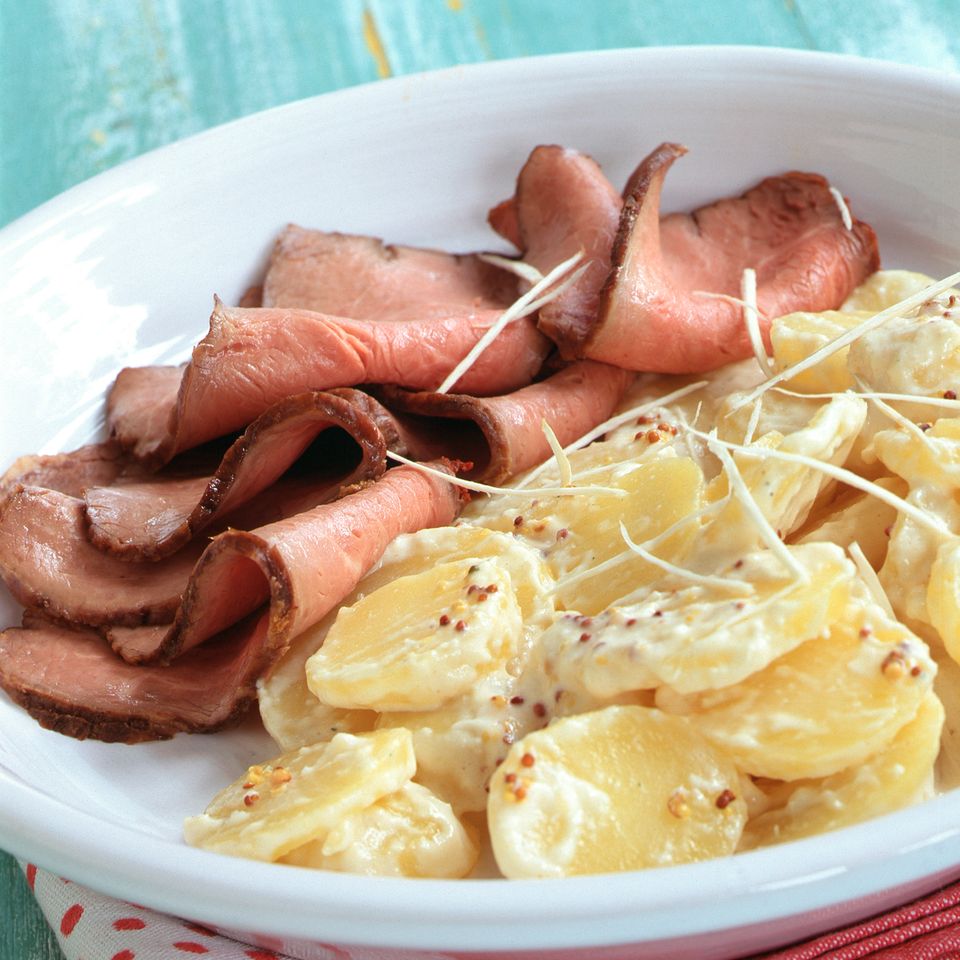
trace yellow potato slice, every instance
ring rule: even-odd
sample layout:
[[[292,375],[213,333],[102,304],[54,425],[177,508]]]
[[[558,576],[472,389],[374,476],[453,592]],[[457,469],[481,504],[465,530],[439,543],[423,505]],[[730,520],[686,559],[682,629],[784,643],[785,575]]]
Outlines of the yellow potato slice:
[[[872,442],[872,451],[887,468],[908,482],[910,490],[906,498],[908,502],[942,521],[946,528],[955,532],[960,531],[960,504],[954,493],[960,485],[960,419],[940,419],[924,434],[899,430],[887,430],[877,433]],[[904,620],[931,624],[927,601],[930,593],[928,585],[938,550],[950,537],[931,530],[906,514],[900,514],[893,527],[883,568],[879,572],[880,579],[897,614]]]
[[[672,456],[646,463],[630,463],[610,466],[601,463],[596,470],[575,474],[576,485],[608,486],[626,491],[628,496],[594,495],[532,499],[508,498],[497,518],[485,514],[482,522],[496,529],[510,531],[541,551],[553,576],[558,580],[554,596],[559,607],[590,613],[600,612],[619,598],[660,577],[662,570],[629,552],[620,533],[621,521],[637,543],[652,538],[700,508],[703,480],[700,468],[690,458]],[[697,522],[690,522],[657,546],[657,555],[674,562],[684,555],[699,528]]]
[[[756,507],[774,530],[784,537],[802,525],[818,496],[829,482],[822,472],[803,465],[741,453],[736,455],[736,462]],[[820,407],[806,425],[780,439],[778,434],[768,435],[752,445],[760,451],[766,447],[774,447],[780,452],[799,455],[838,465],[844,462],[866,418],[867,406],[862,399],[849,395],[841,395]],[[697,558],[700,569],[722,570],[726,560],[736,560],[740,554],[756,549],[763,544],[757,524],[741,497],[735,495],[704,529],[690,553]],[[725,475],[721,475],[715,495],[726,488]]]
[[[485,810],[488,781],[499,763],[503,761],[510,745],[531,729],[536,729],[547,722],[546,680],[533,671],[527,683],[505,671],[496,671],[483,678],[467,692],[436,710],[417,712],[386,712],[378,719],[378,729],[402,727],[410,731],[417,760],[416,780],[453,806],[457,813]]]
[[[903,726],[888,746],[861,764],[819,781],[803,782],[792,788],[784,805],[764,813],[748,822],[741,843],[741,849],[750,849],[831,831],[900,809],[926,798],[932,788],[932,778],[944,717],[943,707],[934,692],[928,692],[921,702],[915,717]]]
[[[356,736],[340,733],[327,743],[301,748],[251,769],[215,796],[202,815],[188,818],[183,825],[186,843],[224,854],[267,861],[273,861],[308,842],[325,836],[349,815],[402,788],[415,772],[415,759],[410,734],[404,730],[388,730]]]
[[[883,749],[914,714],[933,681],[937,669],[925,644],[863,593],[832,626],[826,636],[814,637],[737,685],[684,697],[663,687],[658,692],[657,706],[688,714],[699,730],[713,743],[730,753],[740,768],[751,775],[786,780],[829,776]]]
[[[494,854],[502,873],[509,878],[565,876],[636,869],[689,862],[729,854],[735,849],[746,819],[746,804],[736,793],[740,783],[736,769],[725,755],[708,744],[686,720],[646,708],[614,706],[600,711],[557,720],[547,729],[530,734],[513,746],[490,783],[488,819]]]
[[[514,657],[522,647],[522,618],[508,572],[493,558],[470,558],[441,565],[428,571],[391,581],[339,613],[322,646],[306,663],[308,687],[322,702],[340,707],[385,710],[430,710],[467,691],[480,677]]]
[[[281,862],[298,866],[368,875],[454,879],[464,877],[473,869],[478,857],[478,848],[450,807],[422,786],[412,782],[367,807],[350,813],[323,839],[311,841],[281,858]]]
[[[841,307],[843,312],[866,311],[874,314],[894,305],[918,292],[933,283],[934,279],[924,274],[903,270],[880,270],[873,274],[850,294]]]
[[[306,662],[319,646],[336,616],[331,614],[315,627],[297,638],[269,676],[258,681],[258,695],[260,716],[267,731],[283,751],[291,751],[299,747],[327,741],[338,733],[359,733],[373,730],[378,714],[369,710],[351,710],[330,706],[321,702],[308,688],[305,669]]]
[[[898,516],[896,509],[872,495],[846,488],[844,492],[810,518],[793,539],[794,543],[830,542],[845,549],[853,543],[858,543],[872,568],[878,571],[884,563],[892,531]],[[902,497],[908,493],[907,484],[899,478],[883,477],[876,480],[877,485]]]
[[[378,567],[364,578],[342,606],[349,606],[391,580],[432,569],[443,563],[466,558],[495,557],[508,571],[524,619],[525,647],[529,649],[542,628],[553,619],[552,590],[553,582],[538,552],[509,535],[463,525],[430,529],[398,537],[387,549]],[[269,676],[258,681],[260,711],[265,727],[283,750],[328,740],[337,732],[356,733],[372,729],[376,719],[375,712],[361,709],[353,710],[324,704],[308,689],[306,677],[306,661],[319,649],[338,614],[338,609],[297,638]]]
[[[931,643],[931,651],[938,664],[938,670],[934,685],[934,690],[945,709],[945,720],[941,737],[941,746],[936,765],[936,789],[942,792],[960,787],[960,665],[938,645]]]
[[[357,589],[356,598],[362,598],[392,580],[433,569],[441,564],[471,558],[496,558],[509,574],[525,623],[534,625],[551,620],[554,608],[552,598],[553,580],[538,551],[510,534],[465,524],[429,529],[398,537],[387,549],[378,567],[365,577]],[[355,602],[351,596],[344,605]]]
[[[930,575],[927,586],[927,608],[931,625],[935,628],[949,655],[956,661],[960,662],[960,539],[953,539],[940,546],[930,570]]]
[[[650,689],[666,683],[682,694],[735,685],[810,638],[824,631],[846,611],[857,570],[838,547],[824,543],[788,548],[795,561],[807,574],[806,581],[797,579],[767,550],[748,554],[724,577],[732,583],[742,585],[740,592],[668,577],[639,603],[625,605],[591,618],[566,614],[544,633],[542,640],[547,669],[561,689],[585,693],[596,698],[609,698],[631,690]]]
[[[782,371],[804,359],[871,316],[874,311],[828,311],[817,313],[800,311],[775,318],[771,327],[771,339],[775,364],[778,370]],[[847,369],[848,346],[825,358],[811,368],[789,379],[785,385],[790,389],[807,393],[821,393],[838,392],[854,388],[856,384]]]

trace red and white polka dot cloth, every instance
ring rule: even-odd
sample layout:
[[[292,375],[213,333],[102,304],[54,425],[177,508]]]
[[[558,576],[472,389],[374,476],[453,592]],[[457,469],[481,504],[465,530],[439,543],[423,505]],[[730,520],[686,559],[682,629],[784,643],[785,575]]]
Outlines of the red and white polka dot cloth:
[[[206,927],[104,896],[29,864],[23,865],[28,883],[56,937],[67,960],[244,960],[408,960],[402,952],[364,947],[345,949],[330,945],[316,944],[297,951],[295,956],[282,952],[283,944],[265,937],[260,945],[239,942]],[[417,954],[418,960],[457,960],[441,954]]]
[[[206,960],[296,960],[281,951],[283,944],[255,945],[241,943],[204,927],[101,895],[30,865],[25,865],[27,879],[68,960],[187,960],[201,956]],[[753,960],[958,960],[960,956],[960,882],[870,920]],[[342,948],[317,944],[298,956],[304,960],[405,960],[403,952],[370,948]],[[431,960],[456,960],[451,956],[431,954]],[[470,954],[457,954],[463,960]]]

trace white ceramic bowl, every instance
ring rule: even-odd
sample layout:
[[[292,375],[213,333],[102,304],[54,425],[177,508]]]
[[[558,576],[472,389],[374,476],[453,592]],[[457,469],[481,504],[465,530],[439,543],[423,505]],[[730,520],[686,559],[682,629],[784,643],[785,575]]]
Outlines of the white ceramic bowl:
[[[946,275],[960,261],[960,130],[947,119],[960,113],[960,79],[852,58],[758,49],[678,48],[580,54],[469,67],[392,80],[290,105],[213,130],[119,167],[68,192],[0,232],[0,313],[4,360],[0,391],[0,462],[29,451],[53,451],[77,446],[99,430],[103,391],[120,365],[180,359],[204,330],[214,291],[232,300],[255,278],[277,229],[287,222],[378,235],[397,241],[465,249],[495,245],[483,219],[490,204],[510,194],[515,175],[533,144],[553,141],[591,152],[617,183],[661,139],[682,142],[691,150],[668,177],[666,208],[682,208],[745,188],[764,175],[793,168],[822,172],[851,197],[857,214],[875,224],[886,263]],[[718,958],[743,955],[860,918],[960,875],[960,793],[838,833],[728,859],[653,871],[553,881],[404,881],[326,874],[223,858],[181,845],[180,824],[247,763],[271,754],[273,748],[255,723],[226,734],[131,747],[74,741],[41,730],[4,697],[0,701],[0,846],[102,891],[223,928],[263,934],[261,942],[303,956],[328,956],[317,943],[337,943],[359,958],[370,948],[395,947],[401,956],[543,952],[555,957]],[[0,617],[14,623],[18,609],[4,597]]]

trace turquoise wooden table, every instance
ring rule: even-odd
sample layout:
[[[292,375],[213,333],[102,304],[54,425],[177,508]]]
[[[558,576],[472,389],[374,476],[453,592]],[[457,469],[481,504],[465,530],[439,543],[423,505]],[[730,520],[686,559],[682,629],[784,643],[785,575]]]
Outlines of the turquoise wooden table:
[[[956,0],[876,0],[839,4],[832,0],[464,0],[131,0],[0,0],[0,226],[76,183],[150,149],[226,121],[288,101],[383,77],[485,60],[597,48],[677,44],[740,43],[815,49],[870,56],[952,71],[960,69],[960,2]],[[0,960],[49,960],[62,956],[12,859],[0,853]]]

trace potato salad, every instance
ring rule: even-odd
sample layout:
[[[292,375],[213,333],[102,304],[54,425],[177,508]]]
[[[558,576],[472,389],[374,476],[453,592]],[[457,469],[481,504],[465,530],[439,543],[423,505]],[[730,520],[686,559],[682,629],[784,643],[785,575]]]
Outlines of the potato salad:
[[[716,857],[829,831],[907,806],[960,784],[960,500],[960,302],[952,288],[930,296],[931,278],[902,271],[877,272],[835,312],[789,314],[772,323],[771,350],[700,379],[643,375],[612,420],[496,491],[478,492],[454,525],[400,536],[345,603],[298,639],[259,690],[260,712],[280,754],[244,771],[184,827],[188,843],[222,853],[313,868],[408,877],[555,877],[659,867]]]

